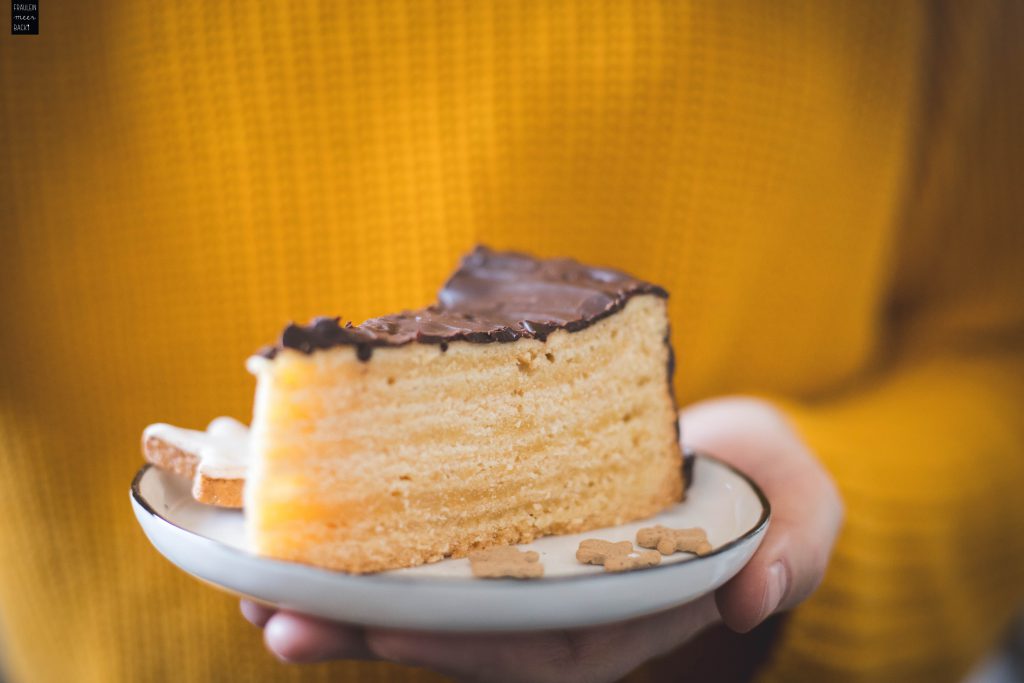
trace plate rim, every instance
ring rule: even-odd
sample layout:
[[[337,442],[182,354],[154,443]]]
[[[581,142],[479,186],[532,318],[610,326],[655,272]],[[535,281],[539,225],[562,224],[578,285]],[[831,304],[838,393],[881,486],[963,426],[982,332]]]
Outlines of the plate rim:
[[[141,482],[147,472],[157,466],[147,462],[134,475],[130,488],[130,498],[136,506],[161,523],[204,544],[210,544],[219,549],[241,557],[279,565],[290,570],[310,573],[335,579],[354,579],[391,584],[456,584],[486,588],[492,588],[495,580],[468,580],[464,577],[436,576],[398,576],[384,572],[357,574],[264,556],[229,545],[186,528],[170,520],[151,506],[140,490]],[[685,561],[658,565],[643,569],[645,573],[682,567],[691,563],[710,560],[731,550],[760,535],[768,526],[772,516],[771,503],[761,488],[751,477],[735,466],[709,453],[702,451],[692,451],[696,457],[712,461],[741,478],[751,489],[757,497],[762,508],[761,515],[751,528],[730,541],[714,549],[708,554],[695,556]],[[590,574],[546,577],[539,581],[514,579],[499,579],[500,584],[506,586],[536,587],[556,583],[617,579],[620,575],[614,573],[603,572]],[[147,532],[147,539],[154,543]],[[161,555],[165,554],[157,548]]]

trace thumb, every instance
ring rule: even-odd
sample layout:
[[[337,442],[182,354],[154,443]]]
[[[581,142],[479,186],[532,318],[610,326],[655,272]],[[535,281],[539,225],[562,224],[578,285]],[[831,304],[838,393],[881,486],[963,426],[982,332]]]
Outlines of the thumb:
[[[772,506],[772,519],[763,543],[749,563],[717,592],[716,599],[722,618],[729,627],[742,633],[751,630],[776,611],[791,608],[808,597],[822,581],[842,519],[842,504],[836,488],[826,471],[781,415],[767,403],[751,399],[724,399],[696,405],[684,413],[684,437],[689,446],[709,452],[746,472],[762,487]]]
[[[718,591],[716,598],[722,618],[730,628],[740,632],[751,630],[776,611],[788,609],[802,602],[815,590],[823,578],[839,526],[840,513],[837,501],[823,490],[816,476],[804,473],[799,480],[790,481],[785,492],[767,492],[769,499],[775,501],[772,521],[763,543],[752,559],[737,575]]]

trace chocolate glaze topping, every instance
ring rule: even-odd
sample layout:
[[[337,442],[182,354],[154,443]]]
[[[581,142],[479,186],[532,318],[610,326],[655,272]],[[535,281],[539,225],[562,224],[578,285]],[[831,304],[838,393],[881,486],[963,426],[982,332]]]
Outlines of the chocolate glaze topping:
[[[306,353],[342,345],[355,346],[359,360],[369,361],[374,347],[404,345],[412,342],[441,345],[443,351],[452,341],[467,341],[476,343],[509,342],[522,338],[533,338],[544,341],[551,332],[562,329],[572,332],[583,329],[621,309],[631,297],[642,294],[669,296],[664,289],[615,270],[586,266],[570,259],[541,260],[516,252],[498,252],[480,246],[467,256],[439,293],[437,303],[426,308],[370,319],[356,326],[341,323],[340,318],[317,318],[307,325],[290,324],[283,332],[279,343],[262,351],[262,355],[272,359],[283,347]]]

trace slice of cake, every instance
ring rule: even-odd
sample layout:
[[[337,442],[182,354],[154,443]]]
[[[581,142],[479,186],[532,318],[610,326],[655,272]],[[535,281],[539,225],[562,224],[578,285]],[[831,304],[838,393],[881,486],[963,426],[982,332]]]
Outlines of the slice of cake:
[[[189,479],[192,483],[192,495],[199,502],[222,507],[242,508],[243,489],[247,470],[249,447],[249,430],[245,425],[230,417],[218,417],[211,422],[205,431],[192,430],[161,423],[149,425],[143,433],[142,448],[146,460],[160,468]]]
[[[585,266],[568,259],[544,260],[477,247],[444,286],[436,304],[424,309],[372,319],[356,326],[329,317],[285,328],[279,344],[250,359],[249,368],[258,378],[252,435],[252,461],[245,493],[246,523],[252,549],[263,555],[357,573],[412,566],[490,546],[526,542],[543,535],[577,532],[645,518],[680,500],[683,492],[682,462],[671,382],[673,367],[664,289],[613,270]]]

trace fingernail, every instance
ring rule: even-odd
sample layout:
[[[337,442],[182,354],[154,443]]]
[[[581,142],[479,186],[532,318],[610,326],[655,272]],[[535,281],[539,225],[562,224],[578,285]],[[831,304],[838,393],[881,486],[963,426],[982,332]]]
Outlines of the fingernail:
[[[782,561],[777,561],[767,569],[767,576],[766,587],[759,621],[762,621],[772,614],[780,605],[787,591],[787,584],[788,580],[787,573]]]

